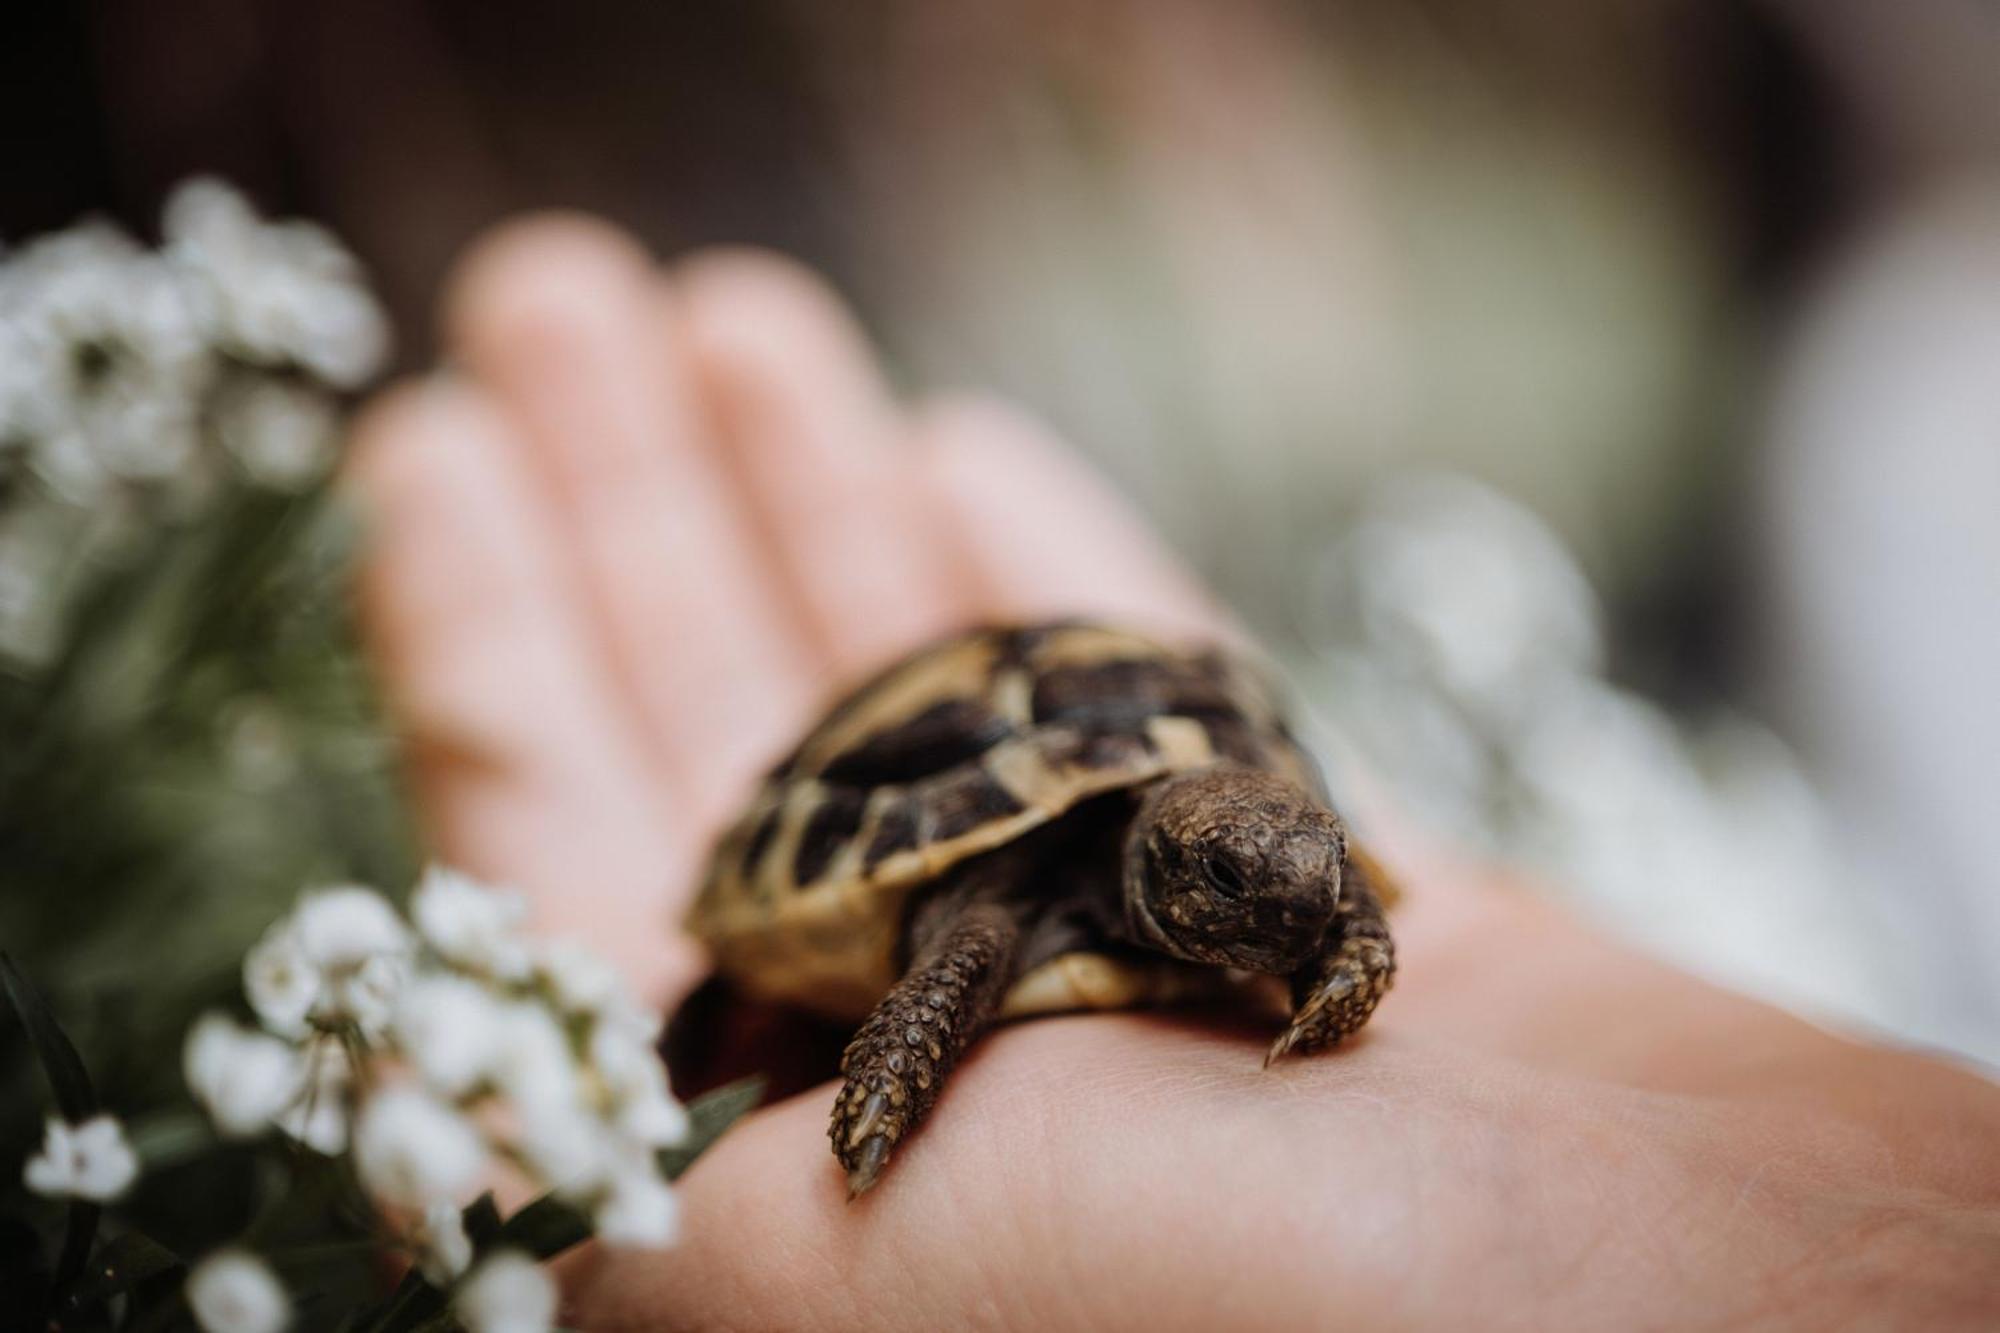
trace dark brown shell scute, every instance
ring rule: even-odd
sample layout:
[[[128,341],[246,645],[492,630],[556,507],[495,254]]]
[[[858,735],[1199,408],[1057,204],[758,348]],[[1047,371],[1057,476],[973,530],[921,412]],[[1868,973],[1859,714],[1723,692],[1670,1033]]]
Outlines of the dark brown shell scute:
[[[1013,732],[1013,724],[993,710],[983,698],[962,697],[940,700],[909,720],[876,735],[836,758],[820,775],[827,782],[861,788],[907,783],[973,761]]]
[[[1027,807],[983,767],[976,765],[935,780],[929,788],[930,837],[940,841],[957,838],[990,821],[1021,813]]]
[[[1074,627],[1079,622],[1054,622],[1045,624],[1001,628],[987,631],[997,639],[998,662],[1004,667],[1018,668],[1031,666],[1038,650],[1052,637]]]
[[[794,882],[801,884],[812,883],[820,879],[847,842],[859,831],[866,807],[866,796],[856,789],[832,785],[826,790],[804,825],[793,870]]]
[[[872,872],[893,854],[912,849],[917,845],[920,833],[919,811],[910,793],[900,792],[892,795],[884,805],[881,816],[862,856],[861,869],[864,874]]]
[[[775,841],[786,812],[784,804],[775,802],[759,810],[744,842],[738,859],[745,868],[751,870],[761,866]]]
[[[1188,663],[1154,659],[1115,659],[1109,661],[1053,668],[1039,677],[1032,696],[1034,721],[1041,724],[1074,723],[1101,727],[1141,725],[1150,717],[1168,714],[1197,717],[1236,716],[1238,706],[1215,677]]]

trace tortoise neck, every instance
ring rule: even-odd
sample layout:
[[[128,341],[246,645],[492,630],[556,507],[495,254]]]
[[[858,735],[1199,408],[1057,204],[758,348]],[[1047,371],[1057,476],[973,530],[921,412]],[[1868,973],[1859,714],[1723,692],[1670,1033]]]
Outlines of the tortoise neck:
[[[1158,831],[1158,815],[1162,799],[1180,775],[1173,775],[1156,780],[1137,790],[1138,801],[1122,843],[1120,885],[1125,931],[1131,942],[1160,952],[1175,953],[1171,940],[1155,917],[1152,906],[1148,845]]]

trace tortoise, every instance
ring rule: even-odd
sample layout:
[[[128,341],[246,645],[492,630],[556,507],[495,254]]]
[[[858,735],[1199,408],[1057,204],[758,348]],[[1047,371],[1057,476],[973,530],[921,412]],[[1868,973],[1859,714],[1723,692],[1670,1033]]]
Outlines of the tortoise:
[[[1269,679],[1240,653],[1214,646],[1174,647],[1117,626],[1070,621],[963,631],[912,654],[847,694],[771,772],[716,846],[689,923],[714,956],[720,981],[753,998],[860,1025],[845,1049],[830,1135],[852,1199],[874,1186],[895,1147],[928,1115],[957,1060],[996,1020],[1081,1009],[1113,1009],[1289,983],[1289,1022],[1264,1061],[1325,1048],[1363,1026],[1390,984],[1396,964],[1384,913],[1396,890],[1331,809],[1314,763],[1288,732]]]

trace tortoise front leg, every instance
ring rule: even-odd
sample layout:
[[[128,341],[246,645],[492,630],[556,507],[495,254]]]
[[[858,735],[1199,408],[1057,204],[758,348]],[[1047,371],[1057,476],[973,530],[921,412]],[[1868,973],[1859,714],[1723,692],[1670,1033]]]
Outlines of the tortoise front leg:
[[[1352,859],[1344,864],[1341,899],[1320,956],[1292,976],[1293,1016],[1290,1025],[1267,1052],[1265,1066],[1291,1053],[1309,1053],[1328,1047],[1364,1025],[1392,983],[1395,967],[1394,948],[1380,894],[1368,874]]]
[[[848,1174],[850,1200],[873,1186],[897,1143],[925,1118],[954,1064],[992,1021],[1012,976],[1022,928],[1012,912],[988,902],[964,907],[933,934],[934,941],[861,1026],[846,1049],[840,1068],[846,1081],[835,1103],[830,1131],[834,1154]]]

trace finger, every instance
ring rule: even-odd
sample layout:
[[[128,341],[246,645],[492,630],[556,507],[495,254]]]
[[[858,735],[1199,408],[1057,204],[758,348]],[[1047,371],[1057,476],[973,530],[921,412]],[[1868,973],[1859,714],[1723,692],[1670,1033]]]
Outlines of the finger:
[[[581,561],[598,615],[595,623],[676,792],[708,814],[732,806],[748,778],[781,747],[813,702],[814,665],[788,616],[771,568],[712,447],[653,270],[629,240],[592,221],[558,218],[513,223],[476,248],[454,281],[448,321],[453,345],[523,425],[536,465],[552,484],[563,521],[563,537]]]
[[[1200,636],[1237,635],[1234,625],[1122,499],[1104,481],[1037,424],[1009,408],[977,399],[934,404],[919,418],[918,437],[927,475],[979,581],[983,613],[991,619],[1012,620],[1073,616],[1100,617],[1170,633]]]
[[[923,495],[897,409],[860,331],[833,293],[814,274],[780,257],[748,251],[723,251],[693,259],[678,271],[694,358],[721,434],[800,601],[802,613],[839,678],[846,679],[950,628],[965,608],[939,555],[946,547]]]
[[[670,927],[677,914],[663,895],[686,879],[693,830],[663,817],[602,669],[575,614],[549,515],[535,494],[520,441],[489,402],[469,386],[438,383],[398,387],[371,404],[356,423],[345,472],[367,513],[368,529],[358,588],[363,627],[393,716],[403,734],[416,796],[439,856],[487,880],[516,886],[529,896],[538,924],[552,933],[580,933],[622,965],[640,991],[659,1001],[693,976],[694,952]]]

